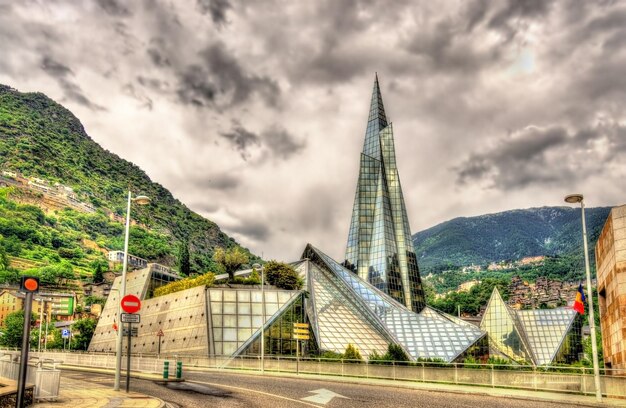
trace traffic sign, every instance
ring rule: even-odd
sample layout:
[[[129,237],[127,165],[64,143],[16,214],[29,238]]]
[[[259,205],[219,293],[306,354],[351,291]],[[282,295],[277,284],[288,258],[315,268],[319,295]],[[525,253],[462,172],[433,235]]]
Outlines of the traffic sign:
[[[130,294],[125,296],[121,299],[121,307],[125,312],[130,313],[135,313],[139,311],[141,307],[141,303],[139,298],[134,295]]]
[[[137,337],[138,335],[138,328],[136,327],[131,327],[131,329],[130,333],[132,337]],[[124,327],[122,332],[123,336],[128,336],[129,333],[128,328],[129,327]]]
[[[304,334],[308,335],[310,330],[306,329],[295,328],[293,331],[294,334]]]
[[[308,329],[309,328],[309,324],[307,323],[293,323],[293,327],[296,328],[304,328]]]
[[[299,340],[310,340],[309,335],[299,334],[294,334],[293,337],[294,339]]]
[[[68,329],[63,329],[62,332],[62,338],[69,338],[70,336],[70,330]]]
[[[140,315],[138,314],[122,313],[121,316],[121,321],[124,323],[140,323]]]
[[[165,336],[164,335],[164,334],[161,328],[157,333],[156,335],[159,337]]]

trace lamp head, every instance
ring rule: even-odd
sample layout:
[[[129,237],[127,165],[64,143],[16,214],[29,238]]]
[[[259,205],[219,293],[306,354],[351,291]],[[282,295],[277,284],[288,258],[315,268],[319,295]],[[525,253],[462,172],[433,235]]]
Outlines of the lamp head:
[[[583,200],[583,195],[581,194],[569,194],[571,195],[567,195],[564,199],[565,202],[573,204],[574,203],[581,203]]]
[[[134,202],[139,205],[145,205],[150,203],[150,198],[146,196],[141,195],[134,198],[133,201]]]

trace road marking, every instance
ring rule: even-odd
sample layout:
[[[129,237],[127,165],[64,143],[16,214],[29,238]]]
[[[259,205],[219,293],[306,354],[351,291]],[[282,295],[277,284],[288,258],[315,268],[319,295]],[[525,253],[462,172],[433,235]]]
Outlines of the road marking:
[[[222,383],[213,383],[201,381],[191,380],[185,380],[188,382],[209,385],[228,388],[238,390],[250,392],[290,401],[300,404],[313,407],[319,408],[319,405],[315,405],[295,399],[275,394],[265,392],[251,389],[233,386],[221,384]]]
[[[336,397],[339,398],[350,399],[350,398],[343,396],[332,391],[327,389],[319,389],[308,392],[316,394],[308,397],[302,398],[300,399],[303,400],[325,405],[326,404]]]

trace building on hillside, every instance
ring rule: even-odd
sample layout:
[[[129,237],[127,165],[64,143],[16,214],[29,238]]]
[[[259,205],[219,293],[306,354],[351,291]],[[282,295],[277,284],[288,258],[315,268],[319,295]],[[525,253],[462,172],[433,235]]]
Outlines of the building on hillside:
[[[516,310],[508,306],[501,297],[495,286],[481,321],[480,328],[488,333],[489,340],[490,354],[494,356],[500,356],[522,364],[530,364],[538,366],[559,363],[570,363],[580,360],[582,351],[582,317],[570,307],[564,308],[524,310]]]
[[[430,358],[448,361],[462,360],[468,355],[486,358],[488,348],[485,333],[475,326],[426,306],[417,314],[365,281],[317,249],[309,245],[295,267],[306,283],[302,291],[289,291],[268,287],[263,291],[257,286],[198,287],[150,299],[148,293],[151,278],[145,270],[128,273],[127,291],[142,298],[141,321],[133,348],[134,353],[156,353],[161,340],[160,352],[210,356],[260,355],[260,335],[265,334],[266,355],[296,355],[296,345],[292,335],[294,322],[310,324],[310,340],[302,343],[304,355],[316,355],[320,352],[329,351],[343,353],[349,343],[354,345],[366,359],[373,352],[383,355],[390,343],[399,344],[411,359]],[[89,347],[90,351],[114,351],[116,333],[113,329],[118,301],[116,291],[112,289]],[[114,289],[120,285],[121,277],[114,282]],[[164,336],[156,337],[160,330]]]
[[[387,120],[377,77],[376,76],[371,102],[363,149],[360,158],[360,167],[347,245],[344,265],[358,274],[358,276],[414,311],[419,313],[425,306],[425,297],[419,272],[396,162],[392,125]]]
[[[44,319],[48,321],[52,319],[61,320],[71,320],[75,310],[76,302],[76,295],[73,293],[52,293],[40,292],[35,295],[32,304],[32,313],[38,322],[43,308]],[[23,310],[25,295],[15,288],[11,290],[3,290],[0,294],[0,325],[4,326],[4,321],[7,315],[16,311]]]
[[[131,268],[139,269],[147,267],[148,261],[142,258],[135,256],[131,254],[128,254],[128,266]],[[108,260],[113,263],[123,263],[124,259],[124,251],[120,251],[116,250],[117,251],[109,251],[107,255]]]
[[[23,306],[23,298],[18,297],[16,291],[8,290],[3,290],[0,293],[0,326],[4,326],[6,317],[10,314],[14,312],[22,310]],[[35,304],[35,302],[32,303]]]
[[[598,294],[601,322],[604,361],[606,368],[613,369],[613,374],[626,375],[626,204],[612,209],[605,223],[596,245],[596,261]]]
[[[93,296],[97,297],[106,298],[110,293],[111,288],[111,284],[107,282],[101,282],[97,283],[91,283],[83,285],[83,289],[85,296]]]

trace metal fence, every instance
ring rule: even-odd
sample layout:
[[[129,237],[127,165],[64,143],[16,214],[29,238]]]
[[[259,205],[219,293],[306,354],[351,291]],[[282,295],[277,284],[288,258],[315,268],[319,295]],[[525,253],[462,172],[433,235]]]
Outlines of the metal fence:
[[[37,400],[55,400],[59,397],[60,383],[60,370],[56,368],[56,363],[52,360],[37,358],[29,361],[28,365],[26,382],[34,385],[34,398]],[[19,354],[9,353],[5,353],[0,356],[0,376],[17,381],[19,376],[20,358]]]
[[[416,363],[400,362],[373,362],[340,360],[317,358],[303,358],[267,356],[263,361],[258,357],[249,356],[234,357],[224,356],[210,357],[179,355],[162,355],[158,357],[154,355],[136,354],[131,361],[131,371],[162,373],[163,361],[182,361],[185,367],[231,370],[263,371],[296,374],[306,374],[378,379],[398,381],[427,382],[530,390],[595,395],[595,388],[592,369],[588,367],[569,367],[565,366],[541,367],[514,365],[506,365],[420,362]],[[31,354],[61,362],[70,365],[110,368],[115,368],[115,353],[85,353],[48,352]],[[604,370],[601,376],[601,388],[604,396],[617,398],[626,398],[626,371]],[[122,368],[126,369],[126,362],[124,358]]]

